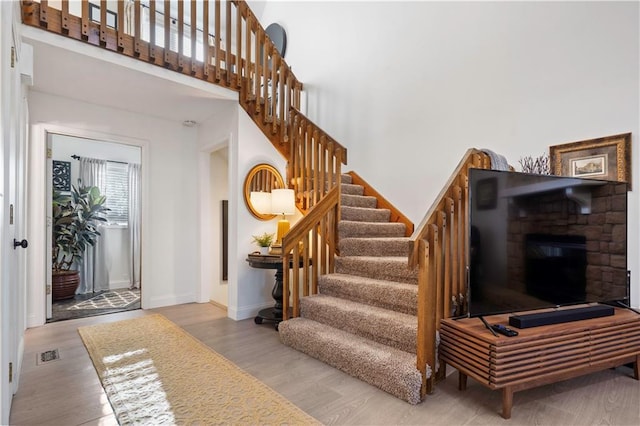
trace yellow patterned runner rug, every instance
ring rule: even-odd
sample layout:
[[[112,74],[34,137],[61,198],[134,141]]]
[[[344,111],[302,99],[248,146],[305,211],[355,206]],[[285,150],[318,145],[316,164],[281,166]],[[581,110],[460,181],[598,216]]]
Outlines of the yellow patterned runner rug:
[[[269,387],[199,341],[160,314],[154,314],[143,317],[111,323],[82,327],[78,330],[88,351],[117,418],[120,424],[143,424],[147,425],[168,424],[298,425],[319,424],[316,420],[305,413]]]

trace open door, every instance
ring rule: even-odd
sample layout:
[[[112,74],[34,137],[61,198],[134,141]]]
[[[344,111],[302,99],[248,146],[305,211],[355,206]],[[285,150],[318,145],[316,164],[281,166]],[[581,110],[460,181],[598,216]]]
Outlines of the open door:
[[[2,2],[0,6],[0,56],[0,91],[3,95],[0,111],[0,151],[2,166],[0,177],[0,199],[2,212],[0,216],[0,348],[0,424],[8,424],[12,396],[17,391],[25,327],[26,273],[26,251],[28,244],[26,237],[26,164],[27,112],[25,90],[22,85],[19,67],[19,57],[20,51],[14,31],[16,25],[3,25],[12,21],[14,4]]]

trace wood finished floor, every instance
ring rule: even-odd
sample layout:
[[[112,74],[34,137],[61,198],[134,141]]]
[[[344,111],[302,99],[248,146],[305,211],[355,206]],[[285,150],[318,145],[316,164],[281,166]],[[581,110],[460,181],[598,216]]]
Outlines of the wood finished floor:
[[[145,311],[141,310],[53,323],[26,331],[25,350],[19,389],[13,400],[10,421],[11,425],[116,425],[116,420],[87,353],[77,332],[79,326],[137,317],[157,312],[164,315],[210,347],[265,383],[324,424],[355,425],[598,425],[640,425],[640,382],[631,378],[631,370],[626,367],[601,372],[559,383],[516,393],[511,421],[500,418],[501,393],[487,389],[470,379],[467,392],[457,391],[457,374],[450,375],[422,404],[412,406],[318,361],[281,344],[276,331],[269,325],[255,325],[252,319],[237,322],[227,318],[222,310],[210,304],[188,304]],[[35,364],[37,353],[58,348],[62,359],[39,365]]]

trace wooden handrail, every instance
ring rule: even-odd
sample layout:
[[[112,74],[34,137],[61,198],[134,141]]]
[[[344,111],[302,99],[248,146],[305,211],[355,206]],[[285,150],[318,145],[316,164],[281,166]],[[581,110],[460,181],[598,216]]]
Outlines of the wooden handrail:
[[[283,254],[283,265],[291,265],[291,280],[289,273],[283,273],[283,319],[289,319],[289,295],[291,290],[292,317],[299,316],[300,289],[302,288],[302,296],[317,294],[318,276],[334,272],[334,258],[337,242],[337,227],[340,205],[340,186],[337,185],[327,192],[320,202],[314,205],[300,221],[284,236],[282,246]],[[289,271],[286,266],[283,271]],[[302,280],[300,276],[302,268]]]
[[[422,396],[432,391],[436,376],[435,370],[427,381],[426,376],[426,365],[434,367],[436,363],[436,335],[441,319],[463,314],[466,309],[466,268],[468,256],[467,240],[468,232],[468,169],[473,168],[491,168],[489,155],[475,149],[469,149],[465,154],[412,236],[413,248],[409,258],[410,267],[418,267],[418,320],[417,367],[423,375]],[[437,373],[442,376],[444,369]]]

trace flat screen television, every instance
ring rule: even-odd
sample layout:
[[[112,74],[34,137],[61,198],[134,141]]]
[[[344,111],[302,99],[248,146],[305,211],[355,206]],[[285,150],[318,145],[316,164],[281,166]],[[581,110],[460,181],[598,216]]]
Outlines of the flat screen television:
[[[619,301],[629,304],[629,287],[627,267],[627,184],[619,182],[477,169],[471,169],[469,173],[469,218],[470,222],[468,291],[469,315],[474,316],[511,312],[517,312],[582,303],[600,302],[613,303]]]

